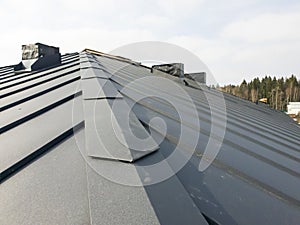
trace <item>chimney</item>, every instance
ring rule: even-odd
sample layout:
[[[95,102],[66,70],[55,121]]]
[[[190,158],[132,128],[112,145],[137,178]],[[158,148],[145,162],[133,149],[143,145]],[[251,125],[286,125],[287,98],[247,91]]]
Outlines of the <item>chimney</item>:
[[[170,64],[153,65],[150,72],[154,74],[155,75],[163,75],[163,73],[166,73],[176,77],[179,77],[181,82],[185,85],[193,87],[198,88],[202,85],[206,85],[206,72],[188,73],[184,73],[184,64],[182,63],[172,63]]]
[[[61,64],[61,55],[59,51],[59,48],[42,44],[41,43],[37,43],[35,44],[23,45],[22,48],[22,61],[17,65],[14,68],[15,71],[35,71],[54,66]]]
[[[159,71],[170,74],[171,75],[178,77],[182,79],[184,78],[184,64],[182,63],[173,63],[171,64],[165,64],[157,65],[153,65],[151,71],[154,75],[155,74]]]

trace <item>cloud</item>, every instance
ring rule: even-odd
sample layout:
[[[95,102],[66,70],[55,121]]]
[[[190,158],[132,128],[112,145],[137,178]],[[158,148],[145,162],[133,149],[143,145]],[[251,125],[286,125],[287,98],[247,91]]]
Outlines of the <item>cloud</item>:
[[[232,66],[232,56],[236,50],[231,46],[226,43],[226,41],[217,38],[215,39],[209,39],[200,37],[192,36],[179,36],[168,39],[168,42],[175,44],[187,49],[191,52],[195,54],[208,68],[210,72],[209,76],[214,76],[211,78],[208,77],[208,82],[212,84],[218,83],[221,84],[226,84],[229,79],[229,75],[233,80],[237,80],[239,82],[240,79],[238,73],[234,72],[236,68]],[[188,71],[191,68],[185,67]],[[193,72],[203,72],[201,71],[190,71]]]
[[[168,14],[169,15],[174,15],[172,16],[181,18],[195,10],[205,2],[205,0],[184,0],[186,1],[178,0],[166,0],[160,1],[158,0],[157,3],[158,6],[163,12]]]
[[[60,47],[63,53],[79,51],[87,47],[107,52],[126,44],[142,41],[164,41],[179,45],[194,53],[206,64],[221,84],[230,83],[239,83],[243,78],[250,79],[254,76],[268,74],[282,74],[299,73],[300,69],[297,61],[300,57],[300,14],[296,12],[300,7],[291,3],[287,4],[276,2],[271,4],[259,1],[242,1],[232,0],[224,2],[201,0],[163,0],[146,1],[132,0],[88,0],[82,1],[60,0],[45,1],[31,0],[24,1],[20,0],[1,0],[0,15],[1,37],[0,50],[0,65],[6,65],[20,62],[22,44],[39,42]]]
[[[181,36],[176,36],[168,39],[167,41],[171,43],[176,44],[185,48],[197,55],[203,60],[207,62],[207,63],[223,59],[231,53],[232,49],[230,46],[221,40],[217,39],[209,38],[211,39],[194,36],[183,35]]]
[[[107,52],[119,46],[133,42],[137,42],[143,40],[154,40],[155,36],[147,30],[143,29],[128,29],[124,31],[110,30],[103,28],[96,29],[90,28],[68,29],[56,32],[46,29],[37,30],[33,29],[18,29],[18,32],[23,35],[16,35],[13,33],[4,33],[1,37],[2,42],[6,44],[1,47],[2,52],[1,55],[1,65],[17,64],[21,59],[21,45],[26,44],[39,42],[48,44],[50,45],[59,46],[62,53],[68,53],[82,50],[85,48],[90,48],[102,51]]]
[[[136,25],[142,27],[153,30],[159,29],[160,30],[165,29],[168,27],[174,26],[173,25],[172,20],[169,18],[164,16],[149,14],[148,15],[144,15],[138,18],[138,20],[133,21]]]
[[[237,21],[230,24],[225,27],[220,35],[224,38],[227,38],[244,41],[251,42],[280,41],[289,41],[298,40],[300,37],[300,13],[270,14],[263,14],[247,20]]]
[[[238,20],[226,26],[221,30],[219,34],[212,38],[204,38],[199,36],[183,35],[170,38],[168,41],[186,48],[193,52],[205,63],[206,63],[218,82],[222,84],[231,83],[239,83],[245,78],[249,80],[257,76],[261,77],[267,74],[273,76],[288,76],[292,74],[299,75],[300,68],[298,60],[300,57],[300,30],[297,28],[300,27],[300,15],[292,13],[283,14],[269,14],[259,15],[249,20]]]

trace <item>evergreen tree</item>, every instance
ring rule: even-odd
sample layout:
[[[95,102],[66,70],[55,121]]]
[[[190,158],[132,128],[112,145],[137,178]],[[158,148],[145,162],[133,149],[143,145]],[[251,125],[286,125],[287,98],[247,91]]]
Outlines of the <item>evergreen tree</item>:
[[[258,77],[255,78],[248,83],[244,78],[241,84],[236,86],[234,85],[227,85],[219,89],[223,91],[254,102],[256,102],[263,98],[267,98],[267,102],[269,106],[275,109],[282,110],[286,110],[288,102],[293,102],[300,101],[300,80],[297,80],[296,76],[292,75],[288,78],[282,77],[278,79],[274,76],[272,79],[270,76],[266,76],[260,80]]]

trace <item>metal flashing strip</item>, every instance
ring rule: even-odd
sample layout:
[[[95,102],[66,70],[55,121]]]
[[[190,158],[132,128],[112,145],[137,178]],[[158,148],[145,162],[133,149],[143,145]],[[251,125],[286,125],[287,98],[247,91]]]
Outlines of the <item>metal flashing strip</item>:
[[[87,79],[81,80],[81,82],[83,93],[83,98],[84,100],[93,99],[114,98],[123,98],[123,97],[113,85],[111,81],[107,79],[97,78],[93,78],[91,79]]]
[[[97,67],[97,64],[93,62],[89,61],[83,61],[85,62],[80,62],[81,68],[82,70],[84,68]]]
[[[103,70],[104,68],[98,63],[91,61],[82,61],[84,62],[80,62],[81,68],[82,69],[92,68],[97,69]]]
[[[80,65],[81,71],[81,86],[83,93],[83,101],[85,126],[86,146],[88,155],[92,157],[104,159],[132,162],[149,154],[157,150],[159,147],[140,122],[130,108],[110,79],[111,74],[101,69],[95,69],[95,64],[100,68],[99,62],[89,59],[86,62],[87,55],[81,54],[81,61]]]
[[[88,62],[86,61],[97,63],[96,59],[93,58],[95,57],[85,56],[80,56],[79,61],[81,62],[79,63]]]
[[[128,63],[133,64],[138,64],[139,66],[139,63],[135,62],[128,58],[123,57],[109,54],[93,50],[89,49],[85,49],[83,53],[84,54],[92,54],[96,56],[101,56],[111,59],[117,60],[119,61]]]
[[[99,78],[102,78],[107,79],[111,77],[113,75],[109,73],[102,69],[96,68],[98,69],[94,68],[86,68],[82,70],[81,71],[81,79]]]
[[[129,119],[127,113],[131,111],[125,100],[121,99],[101,99],[103,100],[84,101],[84,111],[85,125],[86,143],[87,151],[89,156],[106,159],[132,162],[155,151],[159,148],[156,142],[152,138],[134,114],[130,112]]]
[[[90,55],[91,54],[80,53],[79,58],[80,56],[80,62],[86,61],[89,60],[95,60],[94,56]]]

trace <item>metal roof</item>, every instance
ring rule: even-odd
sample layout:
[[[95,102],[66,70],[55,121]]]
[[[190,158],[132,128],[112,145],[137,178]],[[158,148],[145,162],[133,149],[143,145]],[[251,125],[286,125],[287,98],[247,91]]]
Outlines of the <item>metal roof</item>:
[[[258,105],[224,93],[226,108],[221,107],[219,100],[220,92],[203,86],[197,88],[183,85],[180,79],[166,74],[161,76],[170,80],[188,93],[189,99],[171,85],[149,82],[148,78],[152,76],[150,69],[128,59],[86,49],[81,54],[75,53],[62,56],[62,65],[35,72],[15,74],[11,66],[0,68],[0,96],[1,100],[0,141],[0,224],[214,224],[296,224],[300,219],[300,127],[283,113],[271,109],[261,104]],[[221,148],[215,160],[205,171],[199,172],[199,164],[212,137],[210,148]],[[162,161],[166,161],[160,174],[174,173],[169,178],[151,185],[147,185],[157,172],[154,167],[146,167]],[[128,134],[129,128],[140,138],[148,141],[144,152],[134,150],[136,140]],[[119,143],[112,134],[113,129],[123,138]],[[158,125],[153,119],[160,117],[167,127]],[[181,169],[179,161],[190,156]],[[128,117],[130,128],[123,118],[127,118],[126,111],[131,111]],[[119,177],[120,183],[114,182],[113,177]],[[225,136],[222,140],[222,128],[225,128]],[[175,148],[179,149],[178,154],[172,155]],[[111,118],[116,127],[112,127],[109,122]],[[128,183],[141,184],[132,186],[124,185]],[[182,139],[182,129],[186,135]],[[195,123],[199,119],[200,127]],[[170,99],[171,103],[164,100]]]

